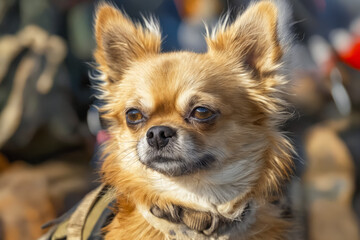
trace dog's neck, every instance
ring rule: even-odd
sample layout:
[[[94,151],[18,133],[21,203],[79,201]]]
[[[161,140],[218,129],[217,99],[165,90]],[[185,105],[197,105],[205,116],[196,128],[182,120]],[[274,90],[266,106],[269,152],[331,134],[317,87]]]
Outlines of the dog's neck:
[[[203,240],[218,239],[229,240],[247,230],[254,221],[255,217],[254,217],[256,209],[255,202],[248,202],[237,217],[233,219],[226,218],[222,215],[200,211],[179,206],[173,206],[173,209],[169,210],[163,210],[156,206],[153,206],[149,209],[143,206],[138,207],[140,212],[150,225],[159,230],[169,239],[198,239]]]
[[[232,165],[221,168],[228,174],[222,174],[216,171],[208,171],[204,173],[200,173],[196,174],[190,178],[186,177],[182,178],[167,178],[163,181],[164,177],[160,174],[150,179],[152,192],[159,192],[164,198],[173,200],[181,205],[177,200],[181,199],[187,206],[191,205],[193,208],[204,211],[218,212],[228,218],[235,218],[240,214],[236,212],[236,209],[241,209],[249,199],[251,192],[250,183],[240,185],[233,184],[233,182],[238,182],[236,174],[228,171],[228,169],[236,169],[247,168],[237,164],[230,164]],[[258,176],[254,174],[256,178],[250,180],[254,182]]]

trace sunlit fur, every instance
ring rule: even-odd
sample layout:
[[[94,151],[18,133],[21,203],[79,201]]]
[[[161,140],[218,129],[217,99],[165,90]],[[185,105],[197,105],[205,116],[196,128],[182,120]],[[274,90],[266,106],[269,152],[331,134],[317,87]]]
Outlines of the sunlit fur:
[[[276,5],[269,1],[263,1],[252,5],[231,24],[225,21],[206,37],[208,51],[203,54],[188,52],[160,53],[161,37],[157,23],[153,20],[145,21],[144,25],[134,24],[122,13],[110,5],[102,4],[97,9],[95,24],[97,47],[94,54],[101,74],[98,78],[101,82],[97,87],[100,93],[98,97],[106,103],[100,109],[109,126],[110,140],[106,143],[104,152],[105,160],[102,170],[104,181],[116,188],[118,201],[116,217],[106,229],[106,239],[166,239],[166,235],[147,222],[138,210],[140,206],[147,209],[154,205],[164,209],[170,208],[173,204],[221,215],[230,219],[236,218],[249,200],[258,202],[254,222],[240,233],[238,239],[284,239],[287,233],[288,223],[280,217],[280,211],[267,203],[272,200],[276,200],[280,194],[282,186],[291,174],[291,145],[279,130],[278,126],[287,119],[286,104],[282,97],[286,81],[281,72],[283,54],[287,47],[279,32],[278,11]],[[146,157],[146,147],[145,135],[150,126],[165,125],[178,129],[179,138],[177,154],[181,154],[188,160],[204,153],[210,153],[217,159],[214,163],[204,169],[180,176],[170,176],[157,172],[141,163],[140,159]],[[211,124],[184,121],[194,106],[206,106],[219,112],[218,118]],[[126,125],[125,112],[132,108],[140,109],[146,116],[147,120],[133,127]]]

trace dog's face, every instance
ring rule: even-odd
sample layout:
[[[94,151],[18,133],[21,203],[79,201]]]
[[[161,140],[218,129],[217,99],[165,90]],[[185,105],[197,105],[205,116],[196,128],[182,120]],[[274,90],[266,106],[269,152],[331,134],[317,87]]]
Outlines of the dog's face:
[[[217,170],[240,159],[244,160],[243,174],[257,175],[253,172],[262,164],[249,153],[257,152],[266,147],[263,140],[265,132],[259,124],[260,119],[255,110],[256,106],[246,98],[246,92],[229,68],[218,61],[207,56],[190,53],[179,53],[152,57],[133,66],[124,76],[123,80],[119,85],[119,105],[118,126],[120,131],[126,134],[126,138],[122,137],[119,143],[124,147],[128,141],[138,157],[128,160],[141,163],[146,167],[170,177],[188,176],[194,173],[211,170]],[[127,164],[137,164],[131,162]]]
[[[263,2],[252,6],[230,26],[222,25],[207,39],[209,49],[207,53],[199,54],[188,52],[160,53],[161,36],[156,25],[150,21],[146,22],[145,27],[135,25],[119,11],[108,5],[102,5],[97,12],[96,29],[97,50],[95,54],[104,82],[99,86],[106,104],[102,109],[105,117],[110,123],[109,131],[112,137],[109,143],[104,171],[107,178],[133,192],[138,188],[149,189],[160,192],[175,191],[179,188],[186,189],[194,195],[215,195],[213,203],[223,203],[250,192],[261,192],[265,189],[276,188],[281,180],[286,177],[290,166],[287,143],[278,131],[277,126],[282,117],[282,101],[277,95],[284,83],[278,69],[283,49],[278,36],[277,23],[277,10],[270,2]],[[162,189],[158,186],[169,186],[173,189]]]

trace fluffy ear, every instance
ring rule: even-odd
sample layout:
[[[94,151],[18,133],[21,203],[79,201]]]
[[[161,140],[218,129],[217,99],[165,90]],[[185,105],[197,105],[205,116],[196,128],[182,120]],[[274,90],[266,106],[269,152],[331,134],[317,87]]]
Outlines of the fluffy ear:
[[[215,29],[211,36],[206,37],[210,53],[223,54],[241,64],[250,68],[257,73],[264,73],[273,69],[282,57],[283,51],[280,41],[278,31],[278,10],[276,5],[269,1],[262,1],[249,6],[247,10],[242,14],[228,27],[226,20]]]
[[[94,55],[96,60],[99,65],[99,70],[109,75],[114,74],[118,77],[120,77],[133,61],[160,52],[161,40],[161,35],[157,23],[152,19],[148,20],[144,19],[144,27],[139,24],[135,24],[126,16],[117,9],[110,5],[106,4],[101,4],[97,9],[96,13],[95,28],[95,32],[97,47]],[[111,79],[112,81],[116,81],[118,79]]]

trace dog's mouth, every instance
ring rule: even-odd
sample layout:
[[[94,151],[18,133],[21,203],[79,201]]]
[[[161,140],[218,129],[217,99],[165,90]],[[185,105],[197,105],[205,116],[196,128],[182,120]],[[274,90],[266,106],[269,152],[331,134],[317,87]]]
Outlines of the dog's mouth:
[[[143,164],[152,169],[165,175],[173,177],[188,175],[201,170],[211,167],[216,160],[214,156],[210,154],[205,154],[201,157],[196,159],[174,158],[166,157],[160,155],[153,157],[147,158],[140,160]]]

